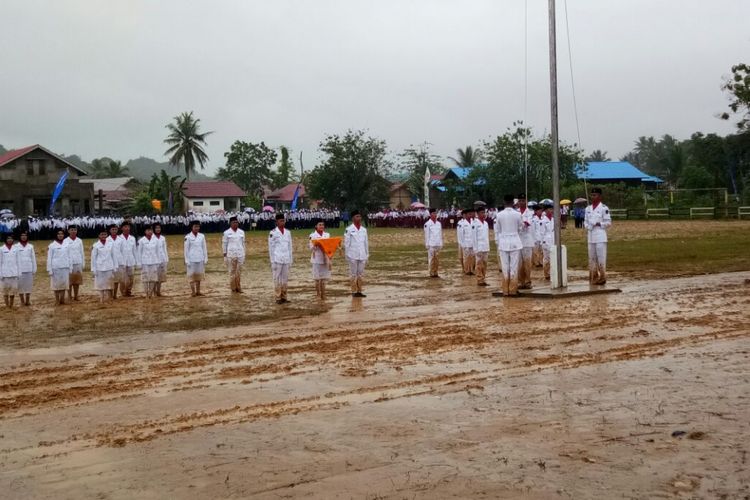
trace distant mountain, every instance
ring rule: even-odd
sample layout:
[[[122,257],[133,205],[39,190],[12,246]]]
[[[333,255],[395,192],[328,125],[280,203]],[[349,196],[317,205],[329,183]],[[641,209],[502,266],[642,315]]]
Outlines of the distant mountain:
[[[141,157],[136,159],[128,161],[125,166],[129,171],[130,175],[144,182],[150,180],[153,174],[158,174],[162,169],[171,175],[184,175],[184,169],[171,166],[168,161],[162,162],[158,162],[152,158]],[[210,180],[213,178],[197,172],[191,175],[191,180]]]

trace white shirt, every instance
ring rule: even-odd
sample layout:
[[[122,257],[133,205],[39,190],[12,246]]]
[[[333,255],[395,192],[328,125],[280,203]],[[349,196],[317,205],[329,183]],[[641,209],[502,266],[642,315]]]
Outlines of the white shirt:
[[[117,247],[111,243],[111,239],[112,238],[108,238],[110,241],[108,241],[103,244],[98,240],[93,244],[91,254],[91,271],[94,273],[115,270],[118,266],[118,262],[116,258],[117,252]]]
[[[473,243],[472,245],[475,252],[490,252],[489,234],[489,226],[486,220],[482,221],[475,219],[472,224],[472,239]]]
[[[550,247],[554,245],[555,239],[555,233],[554,218],[549,218],[546,213],[541,216],[542,234],[542,244]]]
[[[515,251],[523,248],[523,244],[520,237],[520,232],[524,226],[522,214],[510,207],[507,207],[496,215],[494,230],[495,230],[495,240],[499,251]]]
[[[310,262],[314,264],[326,264],[328,261],[327,255],[325,253],[319,246],[313,244],[311,240],[330,238],[330,234],[324,231],[321,235],[317,231],[313,231],[309,237],[310,241],[309,243],[309,247],[311,251],[311,257]]]
[[[541,244],[543,240],[544,234],[544,225],[543,221],[544,215],[538,216],[535,213],[532,218],[533,230],[534,240],[535,244]]]
[[[464,219],[460,219],[457,224],[457,237],[458,245],[463,248],[472,248],[473,242],[471,224],[468,220]]]
[[[18,245],[12,245],[9,249],[7,244],[3,243],[0,249],[0,277],[7,278],[20,277],[21,272],[20,269],[18,252],[16,246]]]
[[[291,232],[286,228],[282,231],[277,227],[272,230],[269,234],[269,238],[268,242],[269,248],[269,255],[271,263],[278,264],[292,264],[293,260],[292,249],[292,239]]]
[[[83,243],[81,239],[77,237],[73,239],[69,237],[66,237],[63,243],[71,248],[69,248],[71,264],[83,266],[85,260]]]
[[[534,247],[535,241],[533,222],[534,211],[527,207],[522,213],[519,209],[519,213],[522,215],[523,226],[520,232],[520,237],[524,248]]]
[[[610,211],[606,205],[599,203],[596,208],[592,205],[587,206],[585,210],[584,226],[588,231],[588,243],[605,243],[608,241],[607,232],[612,223]],[[600,226],[596,226],[597,222]]]
[[[184,247],[184,256],[186,264],[203,262],[204,264],[208,262],[208,257],[205,236],[200,232],[195,235],[192,231],[185,236]]]
[[[344,243],[346,258],[350,260],[363,260],[365,261],[369,259],[369,249],[367,231],[363,225],[358,229],[353,223],[345,229]]]
[[[158,265],[165,261],[162,255],[163,247],[162,242],[153,235],[150,239],[144,236],[139,240],[137,257],[138,255],[137,266],[148,265]]]
[[[161,255],[162,261],[160,264],[165,264],[169,262],[169,255],[168,255],[166,239],[162,234],[158,235],[154,234],[154,238],[156,239],[162,247]]]
[[[131,235],[126,236],[124,235],[119,235],[116,243],[120,246],[120,256],[119,265],[129,267],[137,266],[137,241],[135,237]]]
[[[245,255],[245,236],[244,231],[238,228],[236,231],[231,228],[225,230],[222,237],[222,242],[223,254],[230,258],[239,258],[244,259]]]
[[[443,244],[442,231],[442,224],[438,221],[433,221],[430,218],[424,225],[425,247],[435,247],[442,248]]]
[[[47,267],[48,274],[51,274],[54,269],[69,269],[71,266],[71,262],[69,248],[61,242],[54,241],[48,246]]]
[[[29,273],[27,272],[36,273],[37,271],[37,264],[33,245],[30,242],[23,246],[20,242],[15,245],[17,248],[19,263],[19,268],[21,273]]]

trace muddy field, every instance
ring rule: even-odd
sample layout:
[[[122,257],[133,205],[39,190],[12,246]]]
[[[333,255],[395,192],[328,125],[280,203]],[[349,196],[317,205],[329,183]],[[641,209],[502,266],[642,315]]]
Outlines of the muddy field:
[[[266,240],[253,237],[245,276],[247,295],[230,296],[219,261],[209,263],[209,296],[191,300],[178,261],[174,263],[164,298],[150,304],[139,297],[100,307],[87,289],[80,303],[54,309],[42,279],[31,311],[0,312],[6,330],[0,348],[0,491],[3,498],[634,498],[747,498],[750,494],[749,456],[750,416],[750,271],[668,278],[668,266],[656,280],[652,273],[614,272],[610,283],[623,293],[555,300],[494,298],[457,271],[455,252],[446,252],[441,280],[428,280],[417,231],[373,234],[374,249],[365,300],[349,298],[340,259],[327,303],[315,302],[301,238],[290,290],[291,305],[279,307],[272,303],[269,269],[260,254]],[[663,239],[672,226],[622,225],[614,237],[624,242],[648,231]],[[585,277],[581,269],[572,271],[574,282]],[[708,223],[697,227],[712,235]]]

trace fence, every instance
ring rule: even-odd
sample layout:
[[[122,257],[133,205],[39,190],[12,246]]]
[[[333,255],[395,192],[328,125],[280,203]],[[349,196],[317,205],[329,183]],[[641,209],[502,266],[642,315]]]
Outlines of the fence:
[[[628,209],[610,209],[610,214],[613,219],[627,219],[628,217]]]
[[[715,218],[715,207],[691,207],[689,213],[691,219],[698,217],[706,217]]]
[[[670,210],[667,208],[649,208],[646,212],[646,218],[659,217],[670,217]]]
[[[740,219],[744,216],[750,216],[750,206],[740,206],[742,207],[738,207],[738,219]]]

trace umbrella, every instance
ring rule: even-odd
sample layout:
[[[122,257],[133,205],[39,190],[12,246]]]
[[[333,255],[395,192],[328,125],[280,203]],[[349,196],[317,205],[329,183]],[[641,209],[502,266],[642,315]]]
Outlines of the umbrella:
[[[273,212],[274,210],[274,209],[272,206],[268,205],[265,206],[264,206],[262,210],[265,212]]]
[[[576,204],[583,203],[587,203],[587,200],[584,198],[579,198],[581,197],[577,198],[576,198],[574,202]]]
[[[9,212],[5,212],[5,213],[0,214],[0,219],[11,219],[15,218],[15,216],[14,214]]]
[[[541,206],[542,205],[554,205],[554,202],[550,199],[544,199],[540,201]]]
[[[245,213],[255,213],[255,209],[251,207],[246,207],[244,210]]]
[[[0,214],[3,214],[9,213],[13,212],[9,209],[5,208],[6,209],[0,209]]]
[[[410,205],[412,209],[413,208],[417,208],[418,209],[425,208],[425,205],[419,202],[415,202]]]
[[[478,200],[474,202],[474,204],[475,208],[479,207],[483,207],[487,205],[484,201]]]
[[[567,205],[572,203],[571,200],[567,199],[564,199],[560,201],[561,206],[562,205]]]

